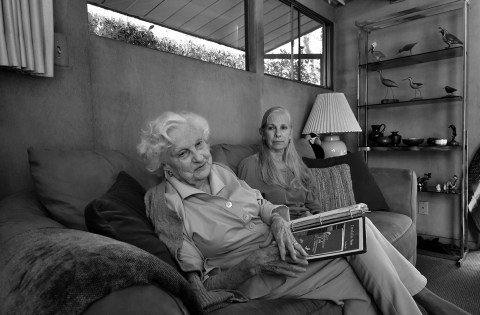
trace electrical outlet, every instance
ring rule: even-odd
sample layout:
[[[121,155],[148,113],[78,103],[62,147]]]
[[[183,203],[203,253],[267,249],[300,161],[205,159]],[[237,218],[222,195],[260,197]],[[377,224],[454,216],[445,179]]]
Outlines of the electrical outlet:
[[[419,214],[429,215],[428,214],[428,201],[419,201],[418,204],[418,210]]]
[[[54,65],[57,66],[68,67],[69,63],[68,49],[66,36],[58,33],[54,33],[54,55],[55,53],[54,60]]]

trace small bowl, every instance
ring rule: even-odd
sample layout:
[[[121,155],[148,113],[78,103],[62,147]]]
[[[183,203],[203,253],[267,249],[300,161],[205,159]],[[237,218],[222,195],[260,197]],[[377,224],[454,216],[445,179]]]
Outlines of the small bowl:
[[[447,139],[439,139],[435,140],[435,145],[446,145],[447,143]]]
[[[387,136],[383,136],[385,137],[380,137],[375,140],[376,145],[381,146],[390,146],[392,142],[392,140]]]
[[[424,139],[420,138],[406,138],[402,140],[403,144],[405,144],[407,146],[417,146],[423,143],[424,141]]]

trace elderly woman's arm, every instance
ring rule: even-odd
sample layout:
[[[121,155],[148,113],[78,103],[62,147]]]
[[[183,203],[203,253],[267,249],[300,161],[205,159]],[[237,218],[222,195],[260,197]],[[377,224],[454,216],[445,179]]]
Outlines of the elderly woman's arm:
[[[237,289],[250,278],[261,273],[283,275],[291,277],[298,277],[298,273],[302,273],[307,270],[303,267],[308,264],[307,260],[303,258],[298,259],[294,261],[291,257],[287,257],[285,261],[281,261],[279,250],[276,246],[268,246],[270,247],[258,249],[252,254],[246,258],[237,265],[224,272],[211,276],[204,282],[204,286],[209,290],[222,289]]]

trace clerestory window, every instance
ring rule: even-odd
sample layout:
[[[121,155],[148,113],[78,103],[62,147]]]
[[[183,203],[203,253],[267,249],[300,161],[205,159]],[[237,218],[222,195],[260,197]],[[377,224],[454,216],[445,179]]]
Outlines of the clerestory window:
[[[246,57],[245,6],[250,4],[242,0],[88,0],[89,30],[93,34],[118,40],[237,69],[246,70]],[[332,41],[331,23],[323,19],[317,14],[295,1],[283,0],[263,0],[264,52],[264,73],[270,75],[323,87],[331,87],[331,52]]]
[[[331,28],[328,21],[324,21],[316,14],[307,10],[295,2],[279,0],[264,0],[264,73],[288,79],[326,87],[330,87],[330,57],[329,53],[331,34]]]

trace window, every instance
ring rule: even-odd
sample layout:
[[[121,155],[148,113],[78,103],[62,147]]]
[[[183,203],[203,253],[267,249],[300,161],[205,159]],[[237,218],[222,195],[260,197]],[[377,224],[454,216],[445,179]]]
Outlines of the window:
[[[264,71],[266,74],[326,87],[331,85],[328,77],[330,72],[327,66],[328,56],[325,49],[330,30],[329,25],[314,13],[310,12],[306,12],[307,10],[299,5],[279,0],[264,0]]]
[[[245,70],[245,29],[244,0],[211,0],[197,1],[175,0],[152,1],[116,0],[91,0],[88,5],[90,33],[143,46],[226,66]]]

